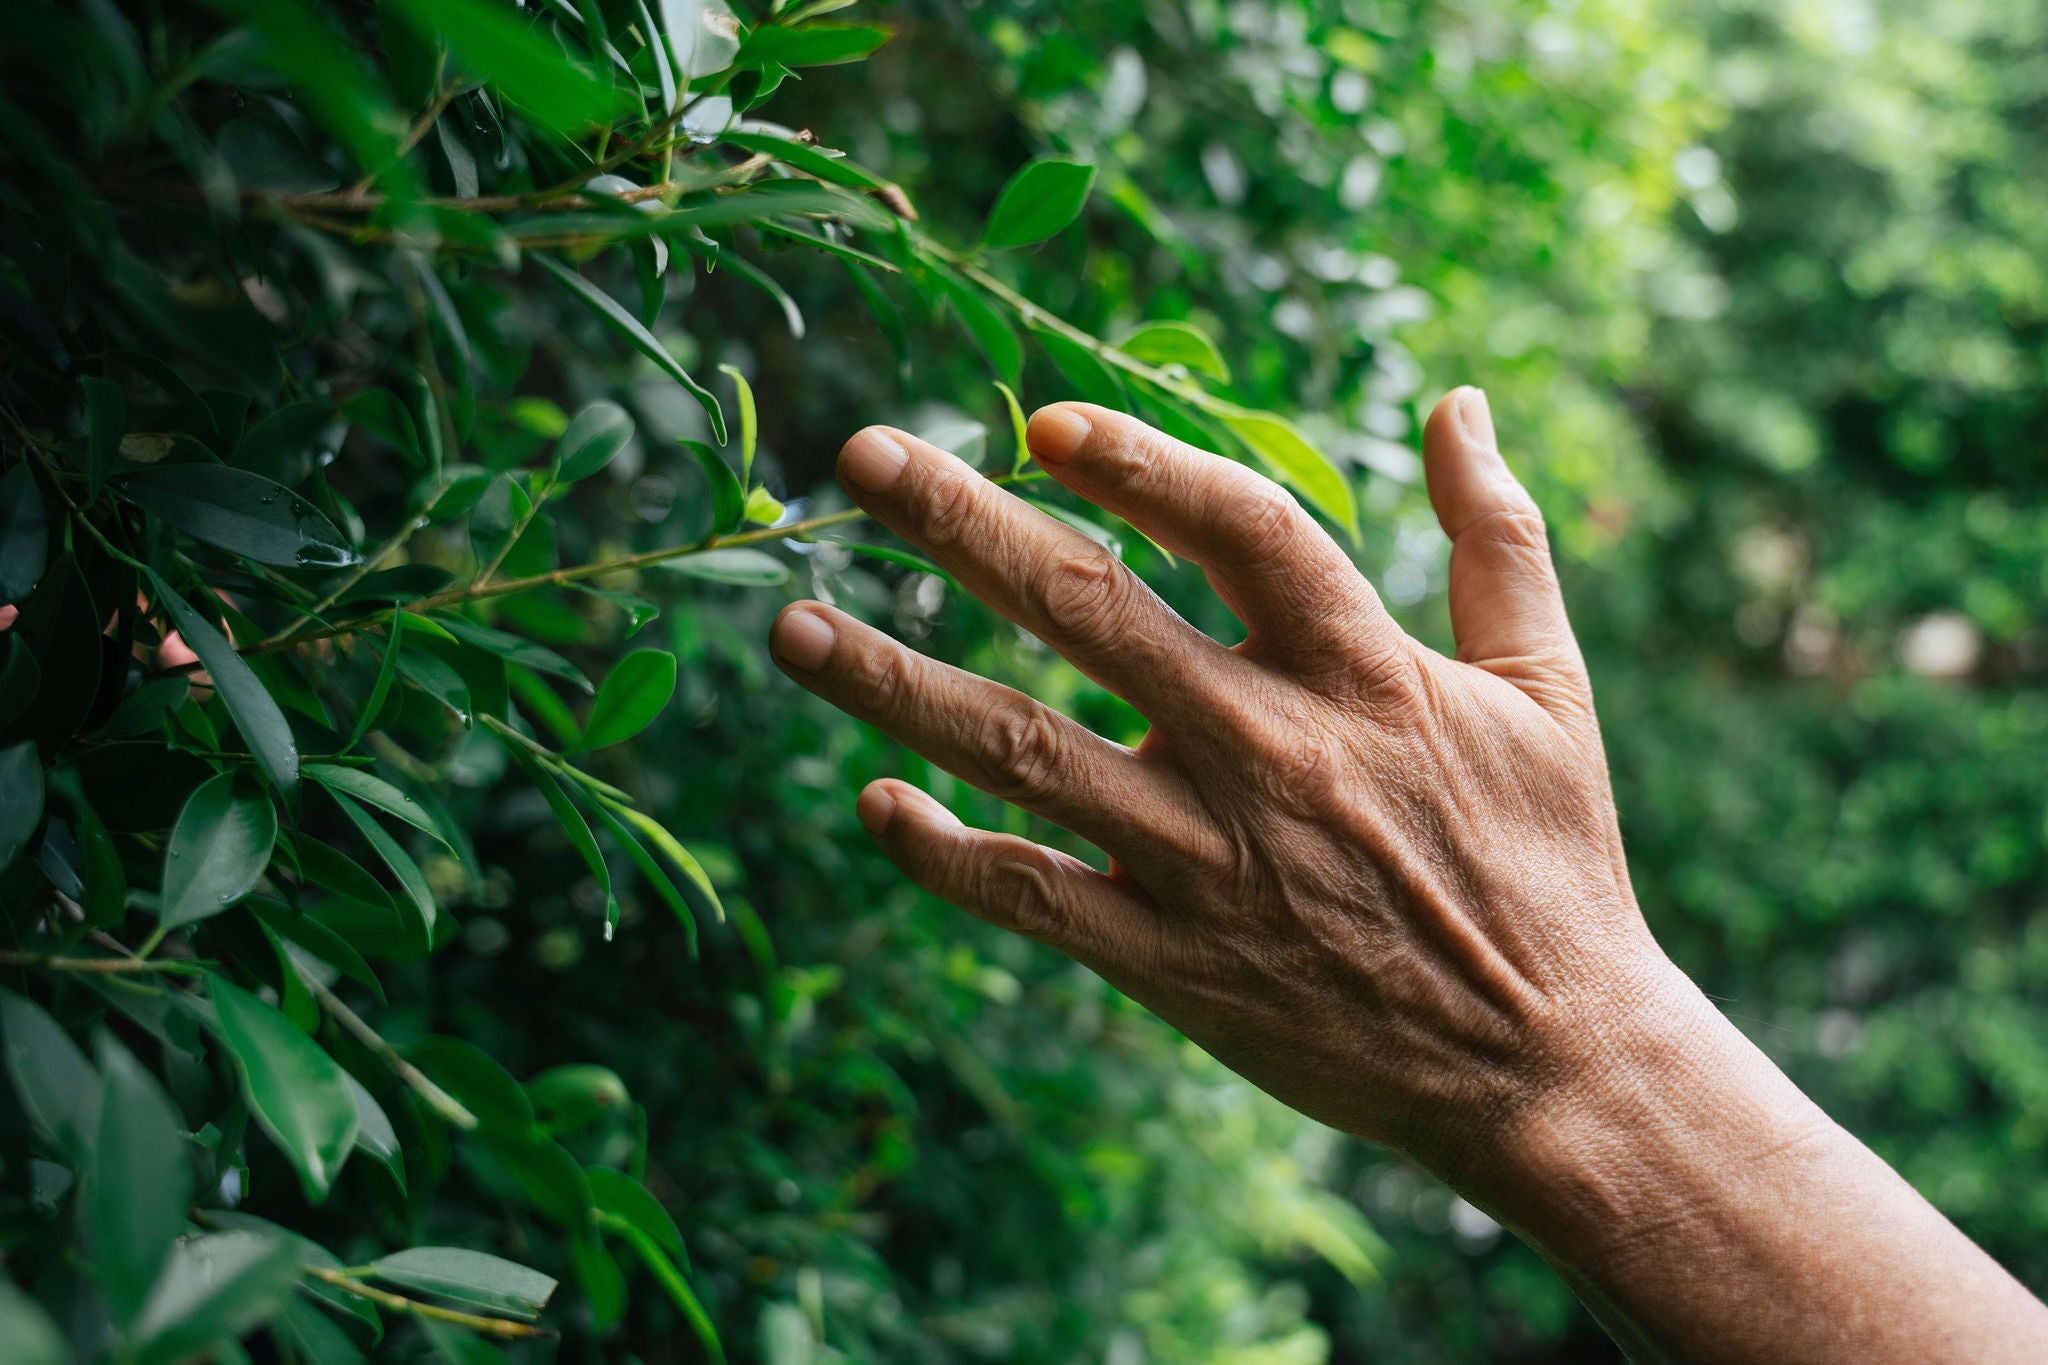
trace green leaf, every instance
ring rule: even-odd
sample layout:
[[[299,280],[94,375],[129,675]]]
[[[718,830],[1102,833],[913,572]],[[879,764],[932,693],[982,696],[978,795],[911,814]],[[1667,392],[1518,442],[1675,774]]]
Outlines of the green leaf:
[[[83,885],[81,907],[86,925],[96,928],[108,928],[118,923],[126,909],[127,891],[126,873],[111,836],[92,804],[81,795],[74,798]]]
[[[1126,411],[1129,401],[1118,375],[1093,351],[1050,329],[1034,327],[1031,335],[1079,399],[1118,411]]]
[[[538,1317],[557,1287],[557,1281],[539,1271],[490,1254],[455,1247],[427,1246],[408,1249],[376,1260],[369,1269],[377,1278],[406,1289],[484,1312],[530,1319]]]
[[[619,911],[610,872],[586,820],[565,790],[564,783],[521,747],[513,746],[508,750],[524,769],[548,805],[564,834],[583,860],[606,899],[605,937],[609,940],[612,935]]]
[[[923,557],[894,548],[849,541],[834,541],[833,543],[853,554],[892,564],[920,573],[931,574],[958,588],[957,581],[941,567]]]
[[[18,630],[5,633],[0,653],[4,653],[4,661],[0,661],[0,731],[5,729],[29,708],[41,687],[41,667],[32,648],[23,643]]]
[[[161,916],[164,926],[175,927],[213,916],[235,904],[255,888],[270,860],[278,831],[276,811],[267,793],[229,773],[222,773],[200,786],[188,799],[173,828],[166,850]]]
[[[422,1317],[419,1324],[437,1359],[449,1365],[507,1365],[507,1357],[475,1333],[435,1319]]]
[[[321,1047],[276,1010],[214,974],[207,973],[208,991],[217,1011],[222,1037],[239,1064],[247,1099],[259,1123],[293,1163],[309,1201],[323,1203],[354,1143],[358,1129],[356,1106],[344,1073]]]
[[[985,225],[984,242],[993,249],[1033,244],[1053,236],[1072,223],[1084,207],[1096,173],[1094,165],[1049,157],[1036,159],[1020,169],[1002,189]]]
[[[352,751],[375,723],[388,697],[398,673],[402,636],[406,612],[395,608],[391,613],[378,673],[369,695],[359,709],[349,735],[341,748],[342,752]]]
[[[618,1171],[602,1167],[593,1167],[586,1171],[595,1205],[598,1209],[631,1224],[646,1235],[657,1245],[688,1262],[687,1251],[676,1223],[659,1201],[638,1182]]]
[[[1004,397],[1013,432],[1014,454],[1011,472],[1013,476],[1022,472],[1030,462],[1027,433],[1027,420],[1016,393],[1008,384],[996,380],[995,385]]]
[[[631,1099],[622,1079],[611,1069],[593,1064],[581,1063],[553,1067],[527,1082],[525,1088],[545,1130],[552,1134],[585,1128],[627,1111]]]
[[[498,560],[532,510],[532,501],[525,488],[510,475],[501,473],[489,481],[470,514],[468,532],[472,551],[480,567],[491,565]]]
[[[1221,382],[1230,382],[1229,367],[1211,339],[1197,327],[1182,321],[1160,321],[1145,324],[1131,332],[1115,345],[1131,358],[1155,365],[1177,365],[1191,372],[1205,374]]]
[[[37,1005],[12,993],[0,991],[0,1026],[4,1026],[5,1063],[23,1111],[39,1135],[78,1169],[85,1169],[100,1130],[101,1077],[61,1026]]]
[[[358,804],[333,786],[323,782],[332,798],[393,874],[406,894],[406,901],[418,914],[413,928],[417,931],[417,942],[424,947],[432,945],[437,918],[436,904],[426,879],[411,855]]]
[[[572,291],[586,307],[615,332],[625,339],[695,397],[704,408],[711,422],[716,441],[721,445],[728,439],[724,415],[715,395],[695,380],[638,319],[609,295],[568,266],[542,253],[531,253],[530,257]]]
[[[72,1356],[68,1345],[54,1323],[38,1303],[5,1279],[0,1279],[0,1359],[12,1365],[69,1365]]]
[[[743,67],[781,66],[793,67],[839,64],[863,59],[888,41],[892,32],[885,28],[816,21],[798,28],[765,23],[748,34],[740,49],[736,64]]]
[[[127,1365],[172,1365],[234,1340],[277,1311],[294,1292],[301,1273],[300,1258],[289,1239],[252,1231],[234,1230],[192,1238],[177,1244],[130,1334],[128,1347],[115,1355]]]
[[[181,708],[190,691],[189,681],[181,676],[147,680],[120,702],[104,728],[108,735],[118,738],[133,737],[159,729],[167,716]]]
[[[582,64],[568,58],[555,43],[540,36],[510,8],[480,0],[392,0],[422,34],[440,34],[469,70],[484,78],[522,112],[555,133],[570,136],[623,112],[626,108],[607,80]]]
[[[758,420],[755,396],[743,373],[735,366],[724,364],[719,369],[734,380],[740,417],[740,433],[742,460],[740,479],[743,485],[751,483],[751,468],[755,457],[758,440]]]
[[[456,1038],[426,1037],[405,1048],[405,1056],[478,1118],[480,1132],[516,1139],[530,1138],[537,1132],[533,1108],[524,1088],[495,1060],[475,1046]]]
[[[95,377],[85,377],[80,381],[85,397],[87,431],[86,467],[89,496],[95,499],[115,465],[121,440],[126,431],[126,393],[117,385]]]
[[[692,962],[699,956],[698,930],[695,914],[666,872],[610,807],[600,802],[595,807],[598,816],[612,837],[675,916],[684,931],[686,950]]]
[[[658,0],[666,46],[673,60],[677,86],[686,87],[694,79],[727,70],[739,48],[738,20],[725,0]]]
[[[308,764],[307,776],[334,793],[345,794],[400,819],[452,848],[452,843],[423,805],[398,787],[361,768],[325,763]]]
[[[676,573],[720,583],[754,587],[773,587],[788,582],[792,573],[785,563],[762,551],[744,546],[703,551],[660,562],[660,567]]]
[[[577,481],[595,474],[606,467],[625,447],[632,438],[635,428],[632,418],[616,403],[600,400],[587,405],[578,411],[556,444],[552,466],[557,482],[565,483]]]
[[[859,189],[880,189],[889,187],[890,181],[841,156],[834,155],[817,147],[766,134],[734,131],[722,134],[719,141],[768,156],[825,181]]]
[[[773,526],[781,521],[787,511],[786,505],[767,491],[765,487],[757,486],[748,494],[742,510],[744,521],[763,526]]]
[[[1359,533],[1357,509],[1351,486],[1340,470],[1293,425],[1276,415],[1231,407],[1213,408],[1226,426],[1273,474],[1299,491],[1310,503],[1356,539]]]
[[[401,1191],[407,1187],[403,1149],[389,1117],[368,1090],[352,1076],[343,1073],[356,1108],[358,1124],[356,1149],[381,1164],[390,1172]]]
[[[399,671],[405,679],[444,705],[464,729],[473,726],[474,705],[467,680],[454,666],[435,654],[422,649],[413,649],[400,656]],[[446,633],[423,618],[418,618],[421,625],[431,627],[434,635]]]
[[[617,1261],[596,1234],[586,1229],[571,1229],[569,1240],[571,1261],[594,1323],[601,1330],[612,1327],[622,1315],[626,1304],[626,1287],[623,1273]]]
[[[162,464],[119,476],[113,483],[121,496],[163,521],[201,540],[265,564],[298,568],[340,568],[359,563],[359,557],[328,518],[304,498],[266,477],[230,466],[202,464]]]
[[[740,482],[721,455],[703,442],[683,439],[681,443],[695,456],[709,483],[712,496],[712,535],[725,535],[740,525],[744,509],[745,496]]]
[[[707,900],[721,921],[725,918],[724,908],[708,876],[695,856],[662,825],[644,812],[631,808],[622,808],[617,813],[644,836],[674,864]]]
[[[5,869],[28,844],[42,820],[45,796],[43,767],[34,741],[28,740],[0,751],[0,869]]]
[[[89,1183],[91,1236],[97,1283],[117,1324],[127,1324],[136,1317],[185,1223],[193,1180],[181,1119],[156,1079],[110,1036],[101,1035],[97,1051],[105,1083],[93,1169]]]
[[[303,1297],[286,1300],[267,1326],[274,1339],[295,1353],[291,1358],[312,1365],[368,1365],[368,1359],[334,1319]],[[324,1287],[338,1296],[344,1292],[310,1279],[304,1282],[308,1293]]]
[[[217,692],[265,775],[283,791],[295,791],[299,776],[299,755],[289,726],[275,701],[226,638],[183,599],[153,570],[147,571],[154,600],[165,609],[178,632],[213,679]]]
[[[43,498],[32,467],[23,459],[0,480],[0,603],[21,603],[48,568],[48,532]]]
[[[303,881],[372,905],[390,902],[383,886],[374,876],[345,854],[309,834],[299,833],[292,840]]]
[[[641,649],[625,655],[606,678],[591,709],[583,732],[583,748],[597,748],[621,742],[639,733],[661,712],[673,694],[677,677],[676,656],[660,649]]]
[[[556,652],[511,633],[480,625],[463,617],[447,614],[432,618],[459,641],[511,662],[562,679],[588,694],[595,690],[585,674]]]
[[[1023,362],[1022,343],[1008,322],[973,285],[943,268],[933,267],[957,316],[1000,379],[1014,387],[1019,385]]]

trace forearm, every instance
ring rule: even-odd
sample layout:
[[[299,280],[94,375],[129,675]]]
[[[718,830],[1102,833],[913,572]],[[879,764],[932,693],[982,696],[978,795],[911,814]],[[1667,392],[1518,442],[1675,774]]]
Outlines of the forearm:
[[[1545,1255],[1638,1361],[1752,1362],[2037,1361],[2048,1359],[2048,1310],[1854,1137],[1827,1116],[1687,983],[1603,1040],[1604,1059],[1521,1114],[1489,1164],[1467,1174],[1476,1194]]]

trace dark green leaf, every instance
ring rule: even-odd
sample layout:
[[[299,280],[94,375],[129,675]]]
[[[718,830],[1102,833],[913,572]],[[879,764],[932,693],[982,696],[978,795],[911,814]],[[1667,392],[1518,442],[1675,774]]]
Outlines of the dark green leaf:
[[[275,808],[265,791],[225,772],[202,785],[191,795],[173,828],[165,856],[161,917],[165,926],[179,926],[215,915],[237,903],[255,887],[270,859],[278,830]]]
[[[421,803],[396,786],[363,769],[336,764],[320,763],[307,766],[307,776],[332,792],[343,793],[408,823],[445,844],[449,843],[448,836]]]
[[[4,730],[30,706],[41,686],[41,669],[32,647],[24,643],[18,631],[9,631],[0,642],[0,730]]]
[[[608,675],[593,704],[583,734],[583,746],[590,749],[620,742],[638,733],[660,713],[674,692],[677,674],[676,656],[658,649],[642,649],[625,655]]]
[[[1058,158],[1039,158],[1022,167],[1004,187],[990,213],[984,232],[984,241],[991,249],[1020,246],[1045,240],[1068,226],[1083,209],[1095,176],[1095,166]]]
[[[401,1190],[406,1188],[405,1164],[403,1150],[390,1119],[374,1097],[352,1076],[344,1076],[357,1110],[358,1125],[356,1148],[385,1167],[391,1174]]]
[[[0,1359],[12,1365],[68,1365],[72,1358],[70,1348],[49,1316],[38,1303],[6,1280],[0,1278]]]
[[[129,1336],[129,1345],[118,1357],[135,1365],[167,1365],[198,1356],[219,1344],[232,1341],[274,1313],[293,1293],[301,1272],[299,1256],[289,1240],[252,1231],[235,1230],[197,1237],[177,1244]]]
[[[275,701],[223,635],[179,596],[153,569],[148,574],[154,599],[168,612],[174,626],[210,675],[224,704],[267,778],[286,792],[295,791],[298,781],[298,751],[289,726]]]
[[[338,568],[354,564],[360,559],[327,517],[305,499],[266,477],[230,466],[199,464],[162,464],[120,476],[114,484],[121,495],[157,517],[196,538],[266,564],[299,568]]]
[[[1116,373],[1093,351],[1050,329],[1034,327],[1031,335],[1079,399],[1118,411],[1127,410],[1129,400]]]
[[[411,855],[360,806],[335,786],[323,782],[332,798],[393,874],[405,893],[405,903],[410,905],[418,917],[413,926],[423,947],[432,943],[438,917],[435,901],[426,879]]]
[[[490,480],[470,514],[468,530],[472,551],[480,566],[489,566],[497,562],[532,509],[531,499],[524,487],[509,474],[500,474]]]
[[[766,155],[826,181],[860,189],[879,189],[887,187],[890,182],[844,157],[831,154],[814,146],[766,134],[734,131],[723,134],[720,140],[758,154]]]
[[[90,1179],[90,1223],[97,1282],[117,1324],[129,1324],[139,1313],[177,1237],[183,1231],[193,1181],[181,1120],[156,1079],[110,1036],[102,1035],[97,1050],[104,1087],[94,1163]]]
[[[553,42],[542,38],[510,8],[478,0],[393,0],[421,33],[440,33],[466,67],[486,80],[524,113],[557,134],[573,134],[622,112],[624,108],[609,82],[582,64],[567,59]]]
[[[404,623],[407,613],[395,609],[391,614],[378,671],[370,693],[359,709],[349,735],[341,747],[343,753],[352,750],[375,723],[388,697],[398,673]]]
[[[948,271],[934,267],[936,272],[958,317],[999,378],[1013,387],[1019,385],[1023,361],[1021,342],[1008,322],[973,285]]]
[[[31,465],[22,459],[0,481],[0,603],[20,603],[43,576],[48,566],[48,531],[42,494]]]
[[[74,798],[83,888],[81,903],[85,924],[95,928],[108,928],[118,924],[126,909],[127,895],[126,873],[111,835],[92,804],[82,796]]]
[[[122,701],[103,728],[110,737],[123,738],[147,734],[160,728],[168,715],[182,706],[190,691],[190,683],[183,676],[147,680]]]
[[[479,1121],[481,1132],[515,1139],[531,1137],[536,1131],[534,1111],[524,1088],[490,1056],[470,1043],[447,1037],[427,1037],[405,1048],[405,1057],[470,1111]]]
[[[510,662],[569,682],[587,694],[595,690],[583,672],[554,651],[515,635],[478,624],[463,617],[450,614],[431,618],[460,641]]]
[[[612,837],[675,916],[684,931],[687,953],[693,961],[699,956],[698,929],[694,912],[661,865],[611,809],[601,803],[596,806],[596,813]]]
[[[388,901],[389,897],[375,877],[346,855],[310,835],[302,833],[292,838],[303,880],[350,898],[372,904]]]
[[[695,380],[639,320],[609,295],[575,271],[545,254],[536,253],[531,257],[567,287],[610,328],[625,339],[695,397],[704,408],[710,420],[717,443],[723,444],[727,438],[724,416],[716,396]]]
[[[0,870],[4,870],[28,844],[41,822],[44,808],[44,774],[36,743],[24,741],[0,752]]]
[[[291,1160],[309,1200],[323,1203],[354,1143],[358,1124],[355,1103],[344,1073],[318,1044],[274,1009],[211,972],[207,975],[208,991],[218,1015],[222,1036],[238,1063],[251,1109],[264,1129]]]
[[[85,1169],[100,1128],[101,1078],[82,1052],[59,1025],[40,1007],[12,993],[0,991],[0,1025],[5,1027],[5,1061],[22,1109],[43,1139],[79,1169]]]
[[[80,381],[85,397],[87,428],[86,468],[89,496],[96,497],[115,465],[122,437],[126,432],[126,395],[119,386],[94,377],[85,377]]]
[[[601,400],[587,405],[576,413],[556,444],[553,459],[554,478],[561,483],[578,481],[602,470],[625,448],[635,432],[632,418],[617,404]]]
[[[620,1172],[595,1166],[586,1172],[595,1206],[601,1211],[622,1219],[638,1228],[661,1248],[687,1261],[685,1245],[676,1223],[659,1201],[638,1182]]]
[[[378,1259],[371,1268],[376,1277],[393,1285],[486,1312],[531,1319],[543,1311],[558,1282],[537,1270],[482,1252],[453,1247],[429,1246],[409,1249]]]
[[[605,936],[610,939],[618,914],[618,907],[610,873],[587,822],[566,791],[564,783],[522,748],[514,746],[508,750],[524,769],[546,802],[563,832],[584,862],[606,900]]]

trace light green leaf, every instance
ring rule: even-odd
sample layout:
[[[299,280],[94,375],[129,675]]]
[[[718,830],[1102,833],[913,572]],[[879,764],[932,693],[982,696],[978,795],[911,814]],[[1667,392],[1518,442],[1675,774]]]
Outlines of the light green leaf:
[[[407,1187],[403,1150],[389,1117],[368,1090],[351,1075],[343,1074],[356,1108],[358,1125],[356,1148],[383,1166],[391,1173],[401,1191]]]
[[[266,792],[233,774],[223,773],[202,784],[187,800],[168,839],[162,885],[162,924],[174,927],[210,917],[234,905],[255,888],[270,860],[278,829],[276,812]]]
[[[727,439],[725,418],[716,396],[695,380],[639,320],[609,295],[574,270],[545,254],[536,252],[528,257],[554,276],[611,329],[625,339],[695,397],[704,408],[711,422],[716,441],[722,445]]]
[[[134,1365],[168,1365],[195,1357],[225,1342],[231,1342],[277,1311],[295,1290],[301,1270],[298,1254],[289,1239],[251,1231],[235,1230],[197,1237],[177,1244],[130,1334],[128,1346],[116,1358]]]
[[[740,479],[743,485],[751,483],[751,469],[756,453],[758,438],[758,422],[756,401],[752,389],[742,372],[735,366],[725,364],[720,366],[721,372],[727,374],[734,381],[740,417],[740,433],[742,460]]]
[[[600,400],[587,405],[578,411],[556,444],[552,465],[557,482],[568,483],[588,477],[602,470],[623,450],[634,434],[635,426],[631,417],[615,403]]]
[[[817,147],[761,133],[727,132],[721,136],[720,141],[760,154],[764,154],[825,181],[860,189],[879,189],[887,187],[890,182],[844,157],[831,154]]]
[[[661,562],[660,567],[679,574],[737,586],[764,587],[778,586],[789,581],[792,572],[785,563],[762,551],[746,547],[734,547],[698,552]]]
[[[676,656],[660,649],[641,649],[625,655],[607,677],[591,709],[583,734],[583,747],[596,748],[621,742],[642,731],[664,709],[673,693],[677,676]]]
[[[1117,349],[1134,359],[1157,365],[1177,365],[1191,372],[1206,374],[1225,384],[1230,380],[1230,369],[1212,340],[1197,327],[1182,321],[1159,321],[1145,324],[1126,335],[1117,345]]]
[[[990,213],[984,232],[984,242],[993,249],[1033,244],[1053,236],[1074,221],[1084,207],[1096,173],[1095,166],[1059,158],[1037,158],[1019,170],[1005,186]]]
[[[220,697],[265,775],[279,788],[288,792],[295,790],[299,779],[299,759],[295,740],[278,704],[225,637],[177,594],[161,576],[151,569],[148,573],[153,599],[167,611],[175,628],[212,678]]]
[[[889,29],[827,22],[813,22],[798,28],[766,23],[754,29],[743,42],[736,63],[742,67],[778,65],[792,67],[838,64],[863,59],[884,44],[892,35]]]
[[[625,107],[608,82],[583,65],[567,58],[553,42],[540,36],[509,7],[480,0],[393,0],[420,32],[442,35],[466,68],[485,79],[528,116],[558,134],[572,135],[621,113]]]
[[[427,1246],[404,1250],[373,1262],[370,1270],[378,1278],[403,1288],[489,1313],[532,1319],[540,1314],[557,1287],[557,1281],[539,1271],[490,1254],[455,1247]]]
[[[0,1359],[12,1365],[69,1365],[72,1358],[68,1345],[49,1316],[38,1303],[5,1279],[0,1279]]]
[[[1227,428],[1278,478],[1294,487],[1316,508],[1356,539],[1359,533],[1357,508],[1351,486],[1339,469],[1292,424],[1273,414],[1226,407],[1214,409]]]
[[[750,523],[765,526],[773,526],[781,521],[787,510],[785,504],[768,492],[765,487],[757,486],[749,492],[743,507],[743,519]]]
[[[276,1010],[216,975],[207,973],[208,992],[216,1008],[223,1039],[239,1064],[246,1096],[259,1123],[293,1163],[309,1201],[323,1202],[354,1144],[358,1128],[357,1109],[344,1072],[321,1047]]]
[[[532,501],[526,489],[510,475],[501,473],[490,480],[470,513],[468,531],[472,551],[480,567],[494,564],[532,511]]]
[[[618,809],[619,816],[632,825],[674,864],[708,901],[721,921],[725,918],[724,908],[708,876],[695,856],[664,827],[644,812],[631,808]]]
[[[94,1164],[89,1182],[91,1238],[96,1279],[116,1323],[127,1324],[139,1313],[176,1239],[184,1229],[193,1180],[181,1119],[156,1079],[110,1036],[101,1035],[97,1049],[104,1086]]]
[[[994,383],[1004,398],[1013,429],[1014,452],[1012,475],[1020,474],[1030,462],[1027,433],[1027,420],[1016,393],[1009,385],[999,380]]]
[[[699,956],[698,930],[694,912],[661,865],[609,806],[601,802],[595,808],[601,822],[656,893],[670,909],[684,930],[686,950],[692,962]]]

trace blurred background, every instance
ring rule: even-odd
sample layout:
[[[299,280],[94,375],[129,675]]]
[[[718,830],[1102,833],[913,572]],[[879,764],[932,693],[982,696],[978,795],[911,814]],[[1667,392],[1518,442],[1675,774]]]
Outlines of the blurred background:
[[[1192,317],[1216,335],[1242,389],[1290,412],[1361,475],[1368,527],[1359,560],[1412,631],[1445,648],[1444,551],[1417,480],[1418,416],[1457,382],[1488,389],[1508,456],[1544,505],[1598,693],[1638,896],[1667,950],[1807,1089],[2036,1290],[2048,1288],[2048,692],[2048,11],[2022,0],[1625,0],[1074,4],[989,1],[886,7],[900,35],[865,66],[812,76],[778,113],[905,183],[930,228],[966,235],[1013,166],[1050,147],[1104,167],[1089,217],[1020,263],[1023,292],[1107,336],[1148,317]],[[1582,1361],[1619,1358],[1538,1259],[1409,1165],[1289,1118],[1073,968],[907,892],[863,842],[849,809],[862,781],[919,767],[759,668],[766,601],[694,653],[700,709],[673,732],[687,800],[748,816],[732,851],[777,945],[787,1004],[769,1054],[777,1086],[699,1119],[708,1145],[687,1163],[696,1196],[731,1214],[772,1360],[806,1360],[811,1325],[856,1357],[1137,1361]],[[768,444],[790,494],[813,491],[843,436],[867,421],[1004,426],[994,398],[962,413],[929,404],[975,390],[978,359],[917,345],[906,377],[852,302],[802,348],[755,336]],[[1139,732],[1131,714],[972,603],[911,589],[886,600],[817,564],[814,589],[861,603],[935,652],[1028,687],[1121,738]],[[1139,542],[1126,552],[1184,613],[1234,639],[1195,571],[1164,566]],[[656,1051],[687,1086],[724,1051],[693,1017]],[[990,801],[957,796],[968,819],[1015,822]],[[1026,387],[1027,406],[1065,394],[1051,374]]]

